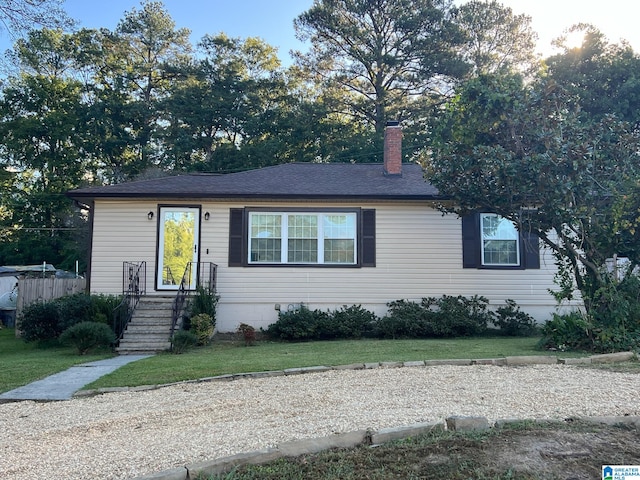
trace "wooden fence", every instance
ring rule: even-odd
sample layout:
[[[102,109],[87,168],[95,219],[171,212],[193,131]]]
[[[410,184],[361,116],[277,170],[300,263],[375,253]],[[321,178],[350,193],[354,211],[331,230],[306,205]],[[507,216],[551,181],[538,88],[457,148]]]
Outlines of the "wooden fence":
[[[35,302],[44,302],[67,295],[85,291],[86,283],[86,279],[82,278],[53,278],[19,278],[18,283],[18,295],[16,309],[16,317],[18,318],[25,307]]]

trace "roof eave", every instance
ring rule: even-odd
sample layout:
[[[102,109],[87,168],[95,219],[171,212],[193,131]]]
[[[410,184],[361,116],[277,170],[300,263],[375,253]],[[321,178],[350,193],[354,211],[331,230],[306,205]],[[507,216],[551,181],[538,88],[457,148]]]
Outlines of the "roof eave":
[[[356,195],[352,194],[344,195],[310,194],[245,194],[239,193],[217,194],[209,194],[188,192],[180,193],[167,193],[163,194],[159,193],[152,194],[148,193],[125,193],[121,192],[117,193],[100,194],[85,192],[68,192],[67,196],[76,200],[99,199],[188,199],[209,199],[213,200],[234,199],[267,200],[382,200],[429,201],[447,200],[448,199],[440,195],[422,194],[370,194]]]

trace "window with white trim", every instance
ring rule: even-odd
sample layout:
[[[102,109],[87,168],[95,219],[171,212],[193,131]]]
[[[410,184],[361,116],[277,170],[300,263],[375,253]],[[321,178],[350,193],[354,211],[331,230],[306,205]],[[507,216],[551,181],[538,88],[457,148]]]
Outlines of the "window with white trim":
[[[484,213],[480,215],[481,257],[482,265],[489,266],[516,266],[520,265],[520,244],[518,231],[515,226],[511,221],[496,214],[490,214]]]
[[[354,265],[358,262],[357,249],[357,214],[353,212],[271,212],[258,211],[249,213],[248,258],[248,264],[289,264]]]

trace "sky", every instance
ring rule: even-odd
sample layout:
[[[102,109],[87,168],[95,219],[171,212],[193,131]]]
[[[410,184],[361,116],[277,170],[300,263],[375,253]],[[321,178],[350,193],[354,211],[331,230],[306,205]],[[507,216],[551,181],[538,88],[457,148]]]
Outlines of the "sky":
[[[242,37],[257,36],[278,49],[280,58],[285,65],[290,64],[289,50],[294,49],[304,50],[305,46],[295,38],[293,19],[313,5],[313,0],[164,0],[165,7],[179,28],[189,28],[192,32],[191,40],[194,45],[206,34],[226,33],[229,37]],[[591,23],[603,31],[610,41],[617,42],[622,38],[628,40],[636,52],[640,52],[640,29],[638,22],[640,11],[640,1],[634,0],[501,0],[502,5],[511,7],[515,14],[524,13],[532,17],[532,26],[539,36],[538,51],[545,55],[552,53],[551,41],[571,25],[580,22]],[[69,15],[78,21],[81,27],[94,28],[104,27],[113,30],[128,11],[140,7],[140,0],[65,0],[64,7]],[[4,33],[0,38],[0,52],[11,47],[11,41]],[[457,5],[466,0],[456,0]]]

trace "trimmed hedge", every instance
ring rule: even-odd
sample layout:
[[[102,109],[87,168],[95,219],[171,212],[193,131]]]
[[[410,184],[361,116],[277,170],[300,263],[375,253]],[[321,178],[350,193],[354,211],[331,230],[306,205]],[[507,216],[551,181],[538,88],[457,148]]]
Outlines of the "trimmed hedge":
[[[427,297],[418,302],[400,300],[389,302],[387,315],[380,318],[360,305],[346,306],[334,311],[311,310],[304,306],[292,311],[280,312],[278,320],[267,328],[266,332],[271,338],[292,341],[299,341],[358,338],[364,337],[385,338],[445,338],[478,335],[488,332],[491,325],[497,327],[496,333],[507,335],[532,335],[535,331],[535,322],[533,318],[520,310],[513,300],[507,300],[506,306],[499,307],[496,312],[489,310],[488,300],[480,296],[467,297],[446,295],[441,297]]]

